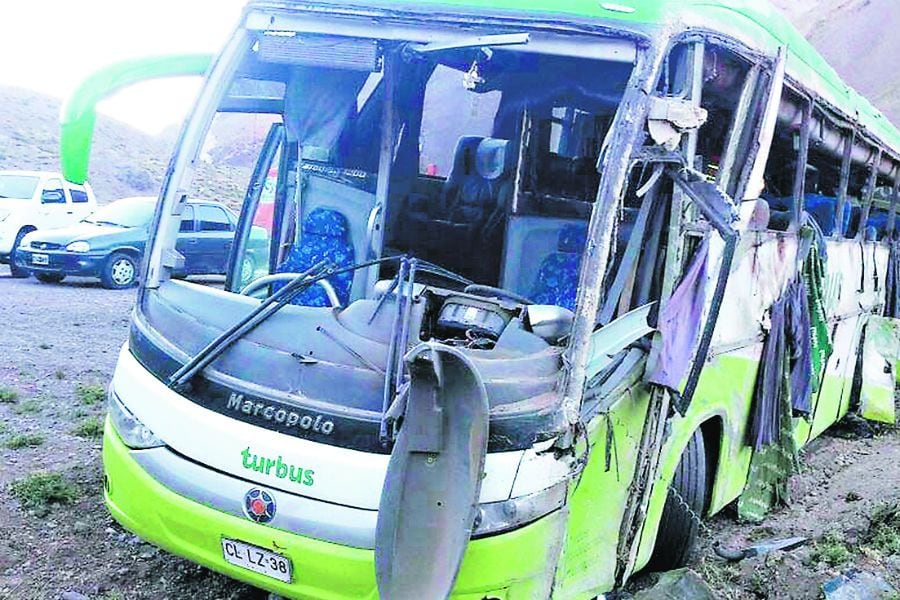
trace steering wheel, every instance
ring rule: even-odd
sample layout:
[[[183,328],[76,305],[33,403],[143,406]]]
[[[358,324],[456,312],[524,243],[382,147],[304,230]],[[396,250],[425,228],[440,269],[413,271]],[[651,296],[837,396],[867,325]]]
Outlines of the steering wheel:
[[[298,277],[301,273],[289,273],[278,273],[262,277],[251,282],[240,291],[240,294],[248,296],[269,285],[274,283],[290,281]],[[314,283],[322,287],[330,303],[333,308],[341,308],[341,303],[333,286],[325,279],[320,279]]]
[[[525,297],[515,293],[492,286],[476,284],[472,284],[467,286],[464,290],[465,293],[489,298],[492,297],[500,299],[507,299],[523,305],[534,305],[533,301]]]

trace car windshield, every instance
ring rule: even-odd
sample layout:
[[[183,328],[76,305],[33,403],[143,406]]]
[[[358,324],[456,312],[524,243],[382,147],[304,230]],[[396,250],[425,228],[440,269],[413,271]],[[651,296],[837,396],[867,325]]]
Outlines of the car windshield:
[[[31,199],[39,182],[39,178],[34,176],[14,175],[0,175],[0,199]]]
[[[128,228],[148,226],[152,218],[155,208],[155,200],[120,200],[98,210],[83,221],[85,222],[100,225],[124,227]]]

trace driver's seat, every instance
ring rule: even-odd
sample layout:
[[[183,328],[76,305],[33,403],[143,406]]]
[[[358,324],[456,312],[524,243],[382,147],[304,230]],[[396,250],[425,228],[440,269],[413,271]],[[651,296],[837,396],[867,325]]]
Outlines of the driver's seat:
[[[310,213],[303,223],[302,236],[300,242],[291,246],[284,260],[275,271],[279,273],[300,273],[326,259],[338,267],[352,266],[355,260],[355,252],[350,236],[350,226],[345,216],[336,210],[321,208],[317,208]],[[318,285],[312,285],[294,299],[291,304],[314,307],[330,307],[331,303],[323,287]],[[333,288],[342,306],[346,306],[349,302],[354,272],[345,272],[331,276],[327,280]]]

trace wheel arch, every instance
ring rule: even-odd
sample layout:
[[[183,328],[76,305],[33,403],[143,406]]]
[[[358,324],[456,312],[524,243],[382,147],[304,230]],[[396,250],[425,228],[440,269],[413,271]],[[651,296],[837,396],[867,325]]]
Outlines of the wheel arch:
[[[705,509],[707,513],[712,502],[720,467],[723,463],[721,456],[723,449],[727,451],[725,437],[726,413],[716,411],[698,417],[682,420],[672,428],[672,433],[663,448],[657,478],[654,484],[645,520],[640,535],[640,546],[634,572],[638,572],[648,564],[656,543],[665,503],[677,466],[690,441],[696,433],[700,433],[703,439],[707,463],[707,505]]]

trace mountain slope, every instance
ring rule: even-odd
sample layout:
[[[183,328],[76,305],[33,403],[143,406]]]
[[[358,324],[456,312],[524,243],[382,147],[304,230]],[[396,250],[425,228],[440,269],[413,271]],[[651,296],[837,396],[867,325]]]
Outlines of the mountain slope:
[[[900,55],[900,37],[894,33],[900,22],[900,3],[896,0],[774,0],[775,5],[782,9],[848,84],[865,96],[895,124],[900,126],[900,73],[894,63]]]
[[[100,202],[105,203],[120,197],[136,195],[156,195],[165,168],[169,149],[166,144],[123,123],[98,114],[95,138],[90,167],[90,180]],[[39,93],[14,87],[0,86],[0,169],[46,170],[59,171],[59,118],[61,101]]]

